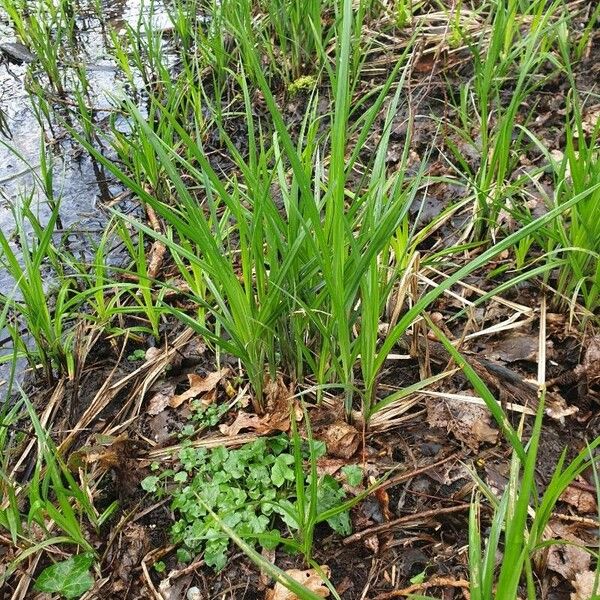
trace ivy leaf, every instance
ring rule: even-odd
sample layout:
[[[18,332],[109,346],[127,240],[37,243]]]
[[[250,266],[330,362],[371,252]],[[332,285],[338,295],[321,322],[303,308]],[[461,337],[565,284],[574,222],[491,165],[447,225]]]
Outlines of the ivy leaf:
[[[34,588],[39,591],[49,593],[57,593],[68,599],[78,598],[93,587],[94,580],[89,570],[94,560],[94,555],[91,553],[83,553],[72,557],[64,561],[56,563],[44,569],[37,579]]]

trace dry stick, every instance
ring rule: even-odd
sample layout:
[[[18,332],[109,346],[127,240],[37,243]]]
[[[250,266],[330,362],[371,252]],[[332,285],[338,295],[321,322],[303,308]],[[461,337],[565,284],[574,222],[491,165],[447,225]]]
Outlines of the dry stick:
[[[441,515],[450,514],[464,511],[470,509],[471,503],[463,503],[454,506],[423,511],[398,518],[394,520],[365,529],[348,537],[343,540],[343,545],[348,545],[357,541],[364,537],[385,532],[402,526],[415,525],[425,520]]]
[[[148,263],[147,274],[150,279],[155,279],[159,273],[163,263],[166,252],[166,247],[164,243],[156,239],[152,244],[148,257]],[[145,203],[144,205],[149,222],[153,230],[158,234],[162,234],[162,227],[154,209],[149,204]],[[146,189],[146,193],[151,193],[151,189]]]
[[[156,600],[164,600],[164,598],[156,589],[150,577],[146,563],[142,560],[141,566],[145,582],[146,582],[146,586],[151,593],[152,597]]]
[[[400,474],[383,482],[377,489],[385,489],[413,478],[450,461],[458,458],[463,453],[459,452],[456,452],[438,461],[413,470],[409,472]]]
[[[385,600],[393,598],[409,596],[417,592],[436,587],[446,587],[461,588],[468,591],[470,585],[468,581],[461,579],[456,580],[454,579],[443,577],[434,577],[427,582],[417,583],[402,589],[381,594],[375,597],[374,600]]]
[[[205,560],[201,559],[190,564],[183,568],[176,570],[170,572],[167,578],[169,581],[174,580],[186,575],[196,570],[205,564]]]
[[[39,552],[32,556],[28,566],[28,569],[23,573],[15,590],[11,597],[11,600],[24,600],[28,591],[33,578],[31,574],[35,572],[42,553]]]
[[[133,372],[111,385],[113,376],[121,362],[125,349],[127,338],[125,341],[119,357],[112,371],[73,430],[61,444],[58,449],[60,453],[64,452],[72,445],[76,438],[98,415],[131,381],[135,381],[135,386],[125,403],[127,407],[132,401],[137,400],[136,407],[136,414],[138,414],[145,395],[149,388],[160,375],[178,349],[187,343],[194,333],[192,329],[187,329],[178,336],[169,349],[165,348],[155,360],[145,363]]]

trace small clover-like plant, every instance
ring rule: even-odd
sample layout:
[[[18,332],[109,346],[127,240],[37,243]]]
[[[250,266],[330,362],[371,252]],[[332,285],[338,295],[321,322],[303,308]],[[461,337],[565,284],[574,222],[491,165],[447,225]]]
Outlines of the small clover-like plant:
[[[171,506],[178,518],[171,530],[174,542],[181,545],[177,557],[184,562],[201,552],[207,565],[219,570],[225,566],[230,541],[218,521],[224,523],[248,544],[271,550],[284,541],[278,527],[284,522],[292,532],[298,531],[299,523],[294,517],[297,499],[296,477],[300,473],[307,481],[311,477],[299,469],[289,441],[284,435],[268,438],[260,438],[237,449],[231,450],[221,447],[210,450],[194,448],[190,443],[179,451],[179,468],[167,475],[153,474],[141,483],[145,490],[161,495],[168,493],[173,499]],[[327,475],[318,480],[318,511],[325,512],[344,502],[345,492],[334,477]],[[351,532],[348,510],[342,510],[326,521],[334,530],[345,535]],[[325,453],[324,445],[314,442],[318,455]]]
[[[219,423],[222,417],[231,407],[230,405],[213,403],[206,406],[199,400],[195,400],[191,402],[191,407],[192,411],[189,417],[191,421],[204,428],[213,427]]]
[[[139,348],[134,350],[131,354],[127,356],[127,360],[130,362],[137,362],[145,360],[146,355],[146,351],[143,349]]]

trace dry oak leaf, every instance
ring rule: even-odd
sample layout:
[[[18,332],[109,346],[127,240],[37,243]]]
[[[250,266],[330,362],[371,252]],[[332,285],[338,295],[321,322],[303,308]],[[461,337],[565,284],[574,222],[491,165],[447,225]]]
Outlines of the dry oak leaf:
[[[280,376],[274,380],[270,380],[266,383],[264,391],[266,400],[265,405],[266,409],[266,413],[263,420],[269,423],[272,429],[279,431],[286,432],[290,430],[290,411],[291,403],[294,402],[295,415],[296,421],[300,421],[302,417],[302,411],[296,402],[293,401],[293,387],[288,388],[283,380],[284,379]]]
[[[239,412],[231,425],[227,425],[223,424],[219,426],[220,432],[228,436],[235,436],[239,434],[242,429],[248,429],[253,431],[260,435],[269,432],[272,428],[269,424],[264,422],[262,418],[253,413]]]
[[[261,435],[274,431],[288,432],[291,428],[290,419],[292,408],[296,421],[300,421],[304,415],[298,404],[293,398],[293,388],[286,388],[283,378],[279,377],[274,380],[268,381],[265,386],[265,406],[266,410],[264,416],[259,416],[253,413],[238,413],[232,425],[222,425],[218,428],[224,435],[235,436],[243,429],[249,429]]]
[[[228,436],[234,436],[239,434],[241,430],[246,429],[250,430],[259,435],[263,435],[273,431],[280,431],[285,432],[290,429],[289,416],[289,410],[286,422],[279,418],[279,414],[274,415],[268,414],[261,417],[254,413],[239,412],[231,425],[224,424],[219,426],[220,432]]]
[[[202,377],[194,373],[188,373],[189,389],[181,394],[172,396],[169,402],[169,406],[173,408],[177,408],[186,401],[196,397],[203,393],[212,391],[216,386],[228,373],[229,369],[226,367],[218,371],[210,373],[205,377]]]
[[[284,572],[290,577],[318,596],[324,598],[330,596],[330,591],[325,585],[320,575],[313,569],[303,571],[295,569],[291,569]],[[268,590],[264,600],[299,600],[297,595],[290,591],[282,584],[278,582],[272,590]],[[327,578],[331,574],[328,567],[324,565],[320,567]]]

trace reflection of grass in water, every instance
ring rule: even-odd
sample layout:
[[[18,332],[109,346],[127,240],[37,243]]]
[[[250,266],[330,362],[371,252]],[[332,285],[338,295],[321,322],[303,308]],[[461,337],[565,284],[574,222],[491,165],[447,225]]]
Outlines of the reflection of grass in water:
[[[9,125],[7,121],[7,116],[5,111],[0,107],[0,134],[10,139],[11,134]]]

